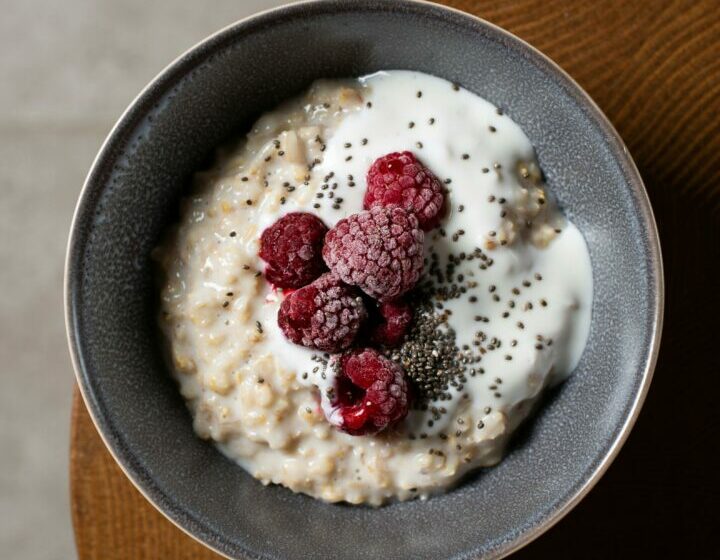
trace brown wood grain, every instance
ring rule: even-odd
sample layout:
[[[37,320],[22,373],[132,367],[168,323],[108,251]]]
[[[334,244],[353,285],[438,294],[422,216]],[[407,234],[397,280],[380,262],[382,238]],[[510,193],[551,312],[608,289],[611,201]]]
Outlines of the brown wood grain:
[[[710,557],[714,514],[720,495],[715,479],[720,465],[706,454],[705,440],[720,429],[715,395],[720,391],[716,320],[720,313],[716,263],[720,262],[720,0],[451,0],[449,4],[478,15],[520,36],[559,63],[597,102],[624,138],[645,181],[659,226],[666,270],[667,300],[663,344],[653,386],[636,428],[615,464],[588,497],[558,526],[516,555],[520,558],[627,558],[652,554],[656,557]],[[71,467],[72,512],[79,560],[211,559],[219,557],[193,541],[152,508],[124,476],[102,444],[77,393],[72,414]]]
[[[71,499],[72,517],[79,560],[200,560],[221,558],[177,528],[153,507],[145,499],[126,477],[110,455],[95,428],[76,387],[73,401],[70,458]]]

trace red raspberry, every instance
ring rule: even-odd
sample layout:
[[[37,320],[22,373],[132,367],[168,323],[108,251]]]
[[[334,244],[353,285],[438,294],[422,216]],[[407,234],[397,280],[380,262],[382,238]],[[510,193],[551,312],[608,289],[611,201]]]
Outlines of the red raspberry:
[[[326,270],[321,255],[323,240],[328,229],[319,218],[309,213],[296,212],[284,215],[271,226],[263,231],[261,236],[259,256],[268,263],[265,272],[266,278],[275,285],[282,288],[299,288],[311,282]]]
[[[331,273],[326,273],[309,285],[294,291],[284,299],[278,313],[278,323],[285,336],[294,343],[325,352],[338,352],[350,346],[367,314],[362,298],[351,288],[342,283],[339,277]]]
[[[377,433],[392,424],[402,419],[407,415],[409,406],[409,387],[403,369],[397,364],[370,348],[357,349],[340,357],[334,393],[329,399],[333,412],[329,420],[340,429],[352,435],[361,435]],[[328,395],[323,395],[322,399],[327,399]]]
[[[412,320],[413,314],[411,306],[402,301],[391,301],[378,304],[377,312],[379,316],[376,324],[371,328],[370,335],[371,341],[382,346],[391,347],[398,345],[403,339],[409,327]]]
[[[415,213],[423,231],[429,231],[438,225],[443,211],[444,203],[444,190],[440,180],[409,151],[390,153],[375,160],[367,174],[367,188],[364,199],[364,208],[369,209],[376,206],[387,206],[391,204],[398,204],[407,210]]]
[[[412,288],[420,277],[423,267],[423,233],[415,216],[398,206],[376,207],[342,219],[326,234],[323,257],[328,266],[345,282],[359,287],[370,296],[380,300],[388,300],[396,298]]]

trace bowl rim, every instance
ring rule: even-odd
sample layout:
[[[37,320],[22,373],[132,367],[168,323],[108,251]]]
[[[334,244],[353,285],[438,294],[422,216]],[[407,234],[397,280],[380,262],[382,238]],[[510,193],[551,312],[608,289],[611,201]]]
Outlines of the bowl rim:
[[[71,222],[64,269],[63,294],[66,333],[72,365],[81,395],[92,421],[106,448],[126,476],[149,503],[174,525],[186,534],[223,557],[233,560],[220,546],[223,536],[182,509],[164,492],[148,482],[152,480],[125,449],[115,449],[106,432],[108,428],[102,407],[90,389],[77,334],[74,296],[77,283],[77,247],[82,244],[81,224],[87,216],[90,194],[100,186],[96,182],[101,174],[103,163],[124,131],[136,125],[135,119],[152,99],[157,90],[164,92],[187,73],[187,69],[203,62],[211,54],[221,49],[247,26],[290,16],[304,16],[331,13],[339,8],[345,11],[361,11],[381,7],[389,11],[409,11],[423,16],[447,15],[485,29],[526,54],[532,63],[553,76],[570,97],[590,112],[589,116],[602,131],[615,157],[621,165],[637,206],[637,211],[647,233],[649,275],[654,281],[650,290],[655,294],[652,311],[653,317],[649,349],[642,371],[642,379],[626,416],[606,454],[575,492],[535,525],[493,551],[484,558],[500,559],[508,556],[538,538],[562,519],[587,495],[609,468],[627,439],[646,398],[656,366],[661,339],[665,300],[664,271],[658,231],[647,192],[637,167],[620,135],[596,103],[572,77],[556,63],[529,43],[500,27],[477,16],[452,7],[425,0],[357,0],[350,2],[339,0],[301,0],[254,13],[223,27],[184,51],[156,75],[129,104],[108,133],[92,163],[81,189]],[[255,556],[248,551],[242,550],[247,559]],[[315,14],[301,14],[308,9],[315,10]]]

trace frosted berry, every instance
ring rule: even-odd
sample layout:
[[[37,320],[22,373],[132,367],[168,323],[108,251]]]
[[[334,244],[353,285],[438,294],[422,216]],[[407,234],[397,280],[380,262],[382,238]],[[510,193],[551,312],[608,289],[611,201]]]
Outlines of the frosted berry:
[[[370,339],[373,343],[388,347],[393,347],[399,344],[403,339],[409,328],[412,321],[413,314],[411,306],[402,301],[389,301],[378,304],[373,323],[370,327]]]
[[[370,296],[381,301],[395,299],[412,288],[417,282],[423,270],[423,243],[424,235],[415,216],[398,206],[372,208],[341,220],[327,233],[322,255],[327,265],[346,283],[357,286]]]
[[[340,357],[335,386],[331,396],[325,395],[321,398],[328,400],[332,411],[329,420],[340,429],[352,435],[364,435],[376,433],[401,420],[407,415],[409,406],[409,388],[404,372],[401,367],[373,349],[357,349]]]
[[[367,173],[367,188],[364,199],[364,208],[368,209],[378,206],[387,206],[393,204],[398,204],[407,210],[415,213],[423,231],[429,231],[438,225],[442,216],[444,207],[444,189],[439,179],[409,151],[391,153],[376,159]]]
[[[326,273],[312,283],[289,294],[282,303],[278,313],[278,324],[285,336],[294,343],[325,352],[338,352],[350,347],[367,314],[362,298],[353,288],[343,284],[339,277],[331,273]]]
[[[319,218],[309,213],[295,212],[284,215],[271,226],[264,230],[261,236],[259,256],[266,261],[265,277],[276,286],[283,288],[299,288],[311,282],[326,270],[321,254],[323,241],[327,228]]]

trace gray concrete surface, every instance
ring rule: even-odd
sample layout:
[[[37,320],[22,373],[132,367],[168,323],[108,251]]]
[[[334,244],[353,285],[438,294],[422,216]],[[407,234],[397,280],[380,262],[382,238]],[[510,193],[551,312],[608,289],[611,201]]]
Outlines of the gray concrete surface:
[[[67,475],[70,395],[74,381],[66,347],[62,309],[62,272],[66,239],[75,201],[87,170],[107,131],[139,90],[172,59],[206,35],[246,15],[284,2],[280,0],[153,0],[99,1],[85,0],[4,0],[0,5],[0,558],[16,560],[62,560],[75,557],[70,518]]]

